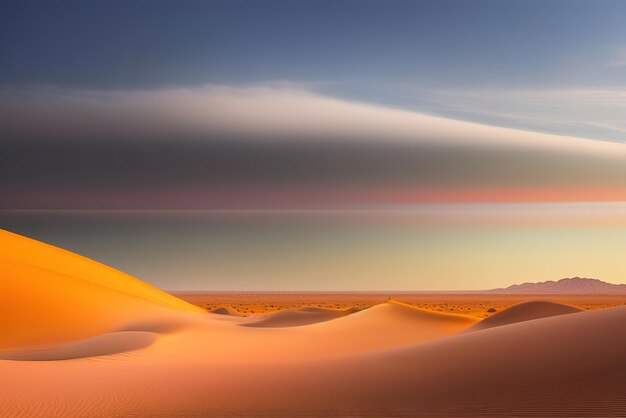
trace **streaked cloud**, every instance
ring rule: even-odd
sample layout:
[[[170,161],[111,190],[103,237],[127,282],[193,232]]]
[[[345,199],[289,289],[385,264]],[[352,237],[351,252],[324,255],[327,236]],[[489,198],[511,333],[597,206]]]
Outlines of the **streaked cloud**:
[[[85,90],[50,88],[8,89],[0,91],[0,131],[9,138],[107,139],[127,139],[203,140],[224,138],[278,140],[319,140],[365,142],[436,143],[447,142],[468,144],[477,143],[491,143],[499,146],[512,145],[551,147],[566,147],[570,151],[578,149],[589,151],[611,150],[620,152],[624,148],[568,136],[551,135],[466,122],[400,109],[324,96],[295,84],[283,83],[244,87],[207,85],[190,88],[174,88],[147,90]],[[626,132],[626,123],[615,114],[626,104],[626,90],[514,91],[489,91],[442,91],[433,93],[433,97],[457,110],[487,114],[497,117],[547,121],[546,109],[554,109],[558,117],[560,106],[565,106],[571,123],[587,123],[584,118],[575,118],[569,111],[604,116],[605,125]],[[591,101],[599,106],[595,111],[585,107]],[[568,123],[557,117],[553,126]],[[538,111],[530,112],[531,107],[537,107]]]
[[[327,97],[298,85],[286,83],[243,87],[206,85],[193,88],[111,91],[40,88],[3,90],[0,94],[0,131],[6,140],[5,152],[0,158],[5,178],[13,179],[4,185],[4,208],[147,208],[364,207],[425,202],[626,201],[626,145],[622,144],[470,123],[383,106]],[[596,94],[578,90],[559,96],[561,101],[578,99]],[[475,96],[467,95],[464,104],[454,95],[460,108],[471,108],[471,102],[482,103]],[[546,100],[547,95],[527,95],[524,103]],[[617,92],[605,96],[618,104],[622,98]],[[497,99],[503,99],[494,93],[490,103],[496,115]]]
[[[490,89],[426,91],[422,96],[426,107],[430,107],[442,114],[455,115],[460,118],[530,130],[548,132],[565,135],[575,133],[580,136],[626,143],[626,121],[624,117],[626,109],[626,88],[579,88],[577,89]]]

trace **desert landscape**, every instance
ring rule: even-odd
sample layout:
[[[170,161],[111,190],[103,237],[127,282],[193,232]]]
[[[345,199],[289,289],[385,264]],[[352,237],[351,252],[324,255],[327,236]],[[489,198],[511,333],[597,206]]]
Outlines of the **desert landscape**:
[[[626,1],[558,0],[135,0],[131,1],[19,0],[0,5],[0,418],[309,418],[626,417],[626,24]]]
[[[386,293],[376,292],[333,292],[329,293],[313,292],[202,292],[195,292],[170,292],[175,296],[197,306],[216,313],[230,312],[231,314],[249,316],[277,312],[285,310],[298,310],[304,308],[315,308],[333,310],[365,309],[384,302],[390,299],[401,301],[412,306],[430,311],[468,315],[480,319],[485,318],[514,305],[531,300],[539,300],[574,306],[582,310],[591,310],[626,305],[626,295],[616,294],[540,294],[536,295],[476,292],[390,292]]]
[[[626,297],[618,295],[562,296],[407,294],[304,295],[180,294],[180,299],[107,266],[50,245],[6,231],[0,231],[2,286],[0,357],[0,416],[22,416],[315,417],[511,416],[623,416],[626,412],[626,332]]]

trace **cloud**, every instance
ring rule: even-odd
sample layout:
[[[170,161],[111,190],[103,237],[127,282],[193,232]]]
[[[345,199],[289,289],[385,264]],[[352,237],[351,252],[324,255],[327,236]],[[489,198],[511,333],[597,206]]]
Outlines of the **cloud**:
[[[4,183],[0,185],[4,208],[131,208],[138,209],[215,208],[348,207],[426,202],[543,201],[626,201],[626,144],[549,134],[470,123],[377,105],[332,98],[293,84],[241,87],[207,85],[191,88],[115,91],[96,91],[43,88],[3,90],[0,94],[0,133],[3,149],[0,161]],[[526,95],[526,106],[549,97]],[[460,108],[471,108],[472,96],[466,96],[466,103],[457,102]],[[569,92],[569,97],[583,97],[585,91]]]
[[[187,88],[107,91],[46,88],[12,89],[0,91],[0,130],[5,138],[104,139],[218,140],[232,138],[247,140],[275,140],[298,141],[302,140],[421,144],[448,144],[510,146],[564,148],[571,152],[578,150],[586,152],[622,152],[625,148],[578,138],[529,132],[465,122],[382,106],[339,99],[321,95],[293,84],[241,87],[209,85]],[[437,97],[453,96],[457,109],[488,113],[498,116],[508,117],[501,109],[500,103],[512,96],[519,104],[517,108],[529,110],[532,106],[549,107],[554,105],[549,99],[564,103],[585,95],[585,91],[566,92],[559,94],[529,92],[525,94],[440,92]],[[626,91],[606,96],[617,103],[625,99]],[[509,114],[532,119],[532,112],[513,112]],[[619,127],[623,122],[617,119],[604,121]]]
[[[446,90],[426,92],[424,95],[429,106],[437,109],[440,113],[457,115],[457,117],[532,130],[565,134],[575,132],[582,136],[619,142],[626,142],[626,120],[623,115],[626,108],[626,89],[621,88],[605,89],[546,89],[540,90],[508,89]]]

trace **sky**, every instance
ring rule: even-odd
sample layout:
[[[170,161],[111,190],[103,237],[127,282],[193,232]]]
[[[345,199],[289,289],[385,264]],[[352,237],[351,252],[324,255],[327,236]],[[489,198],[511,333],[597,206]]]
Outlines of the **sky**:
[[[498,287],[516,280],[557,279],[566,275],[590,275],[626,283],[621,260],[622,203],[626,198],[626,2],[609,0],[487,1],[228,1],[1,2],[0,16],[0,226],[73,249],[169,289],[380,289],[387,286],[396,290]],[[311,216],[309,212],[379,213],[353,225],[345,218]],[[255,218],[255,228],[246,229],[247,221],[222,217],[223,211],[239,211]],[[299,228],[277,222],[272,214],[296,211]],[[431,208],[443,208],[456,214],[430,224]],[[377,251],[382,255],[368,267],[357,262]],[[152,224],[138,221],[137,214],[151,214]],[[153,239],[186,245],[154,246]],[[343,261],[327,252],[328,247],[345,256]],[[586,263],[571,263],[587,253]],[[381,279],[394,270],[396,279]]]

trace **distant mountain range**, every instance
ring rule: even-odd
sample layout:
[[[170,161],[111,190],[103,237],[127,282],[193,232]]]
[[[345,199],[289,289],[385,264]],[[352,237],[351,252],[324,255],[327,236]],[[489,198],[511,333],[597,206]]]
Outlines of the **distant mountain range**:
[[[504,288],[495,289],[487,291],[488,293],[509,294],[626,294],[626,285],[622,284],[619,285],[605,282],[597,279],[574,277],[572,278],[566,278],[556,281],[548,281],[542,282],[517,284]]]

